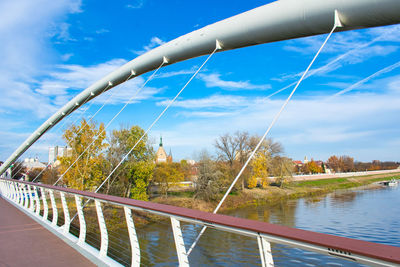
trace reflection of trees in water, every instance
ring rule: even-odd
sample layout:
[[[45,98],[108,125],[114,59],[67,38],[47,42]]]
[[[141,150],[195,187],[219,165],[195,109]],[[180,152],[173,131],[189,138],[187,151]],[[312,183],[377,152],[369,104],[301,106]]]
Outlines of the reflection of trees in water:
[[[295,217],[297,206],[298,205],[297,201],[280,201],[280,202],[270,207],[270,223],[273,223],[287,226],[291,227],[295,227],[296,223],[295,221]]]
[[[354,191],[348,191],[344,192],[339,192],[333,193],[328,196],[332,204],[336,205],[339,204],[343,205],[344,204],[350,204],[350,203],[355,201],[360,192]]]

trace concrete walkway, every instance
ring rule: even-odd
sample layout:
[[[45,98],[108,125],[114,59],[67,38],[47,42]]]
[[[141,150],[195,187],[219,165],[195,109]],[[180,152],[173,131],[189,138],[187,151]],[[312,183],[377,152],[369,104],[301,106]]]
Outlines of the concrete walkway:
[[[8,202],[0,197],[0,267],[7,266],[19,266],[23,267],[32,266],[94,266],[94,264],[56,236]]]

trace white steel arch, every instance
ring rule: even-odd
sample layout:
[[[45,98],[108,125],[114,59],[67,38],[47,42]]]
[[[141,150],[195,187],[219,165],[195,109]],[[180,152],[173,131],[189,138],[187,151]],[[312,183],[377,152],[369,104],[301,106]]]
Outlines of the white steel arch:
[[[130,77],[135,77],[156,69],[164,61],[169,62],[163,65],[171,64],[211,53],[215,49],[216,41],[221,47],[221,51],[235,49],[248,46],[297,38],[327,33],[331,30],[336,9],[343,27],[337,30],[342,31],[395,24],[400,23],[400,0],[279,0],[207,26],[177,38],[134,59],[101,79],[80,93],[60,109],[45,122],[21,145],[15,151],[4,163],[0,168],[0,175],[20,156],[45,133],[69,114],[91,99],[125,81]]]

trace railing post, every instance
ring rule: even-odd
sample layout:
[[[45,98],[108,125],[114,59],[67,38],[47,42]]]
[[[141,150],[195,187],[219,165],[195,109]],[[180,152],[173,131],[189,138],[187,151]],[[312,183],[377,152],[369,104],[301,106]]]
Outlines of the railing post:
[[[124,205],[124,210],[126,219],[129,236],[130,240],[132,256],[131,262],[131,266],[135,267],[139,267],[140,265],[141,256],[140,253],[140,249],[138,240],[134,224],[132,217],[131,209],[125,206]]]
[[[178,255],[179,267],[189,267],[189,263],[186,250],[184,243],[183,237],[179,221],[173,217],[171,217],[171,224],[173,232],[175,243],[177,254]]]
[[[70,222],[71,224],[70,216],[68,208],[67,203],[64,192],[60,192],[61,199],[63,208],[64,216],[64,223],[65,221],[63,228],[64,234],[68,234],[70,229]]]
[[[26,185],[24,184],[22,184],[23,192],[24,206],[27,210],[28,208],[28,196],[26,188]]]
[[[40,215],[40,206],[39,191],[37,187],[35,186],[33,186],[35,194],[36,208],[36,213],[39,217]]]
[[[57,208],[54,196],[53,190],[49,189],[48,188],[50,197],[52,207],[53,217],[52,221],[52,225],[56,227],[57,226],[58,214]]]
[[[100,201],[96,200],[95,199],[95,204],[97,213],[99,226],[101,235],[101,243],[99,257],[102,258],[103,258],[107,257],[108,243],[108,234],[106,225],[102,210]]]
[[[263,237],[260,235],[258,235],[257,238],[260,255],[262,267],[274,267],[273,256],[272,257],[271,247],[270,243]]]
[[[14,202],[18,204],[19,204],[19,188],[17,183],[13,182],[13,185],[15,194],[14,199],[15,197]]]
[[[15,203],[18,203],[18,191],[17,184],[15,182],[11,182],[12,186],[13,196],[12,198]]]
[[[46,197],[46,192],[44,188],[43,187],[39,188],[41,189],[42,199],[44,208],[43,215],[43,220],[46,221],[48,220],[48,205]]]
[[[34,201],[32,192],[31,187],[32,186],[28,185],[27,186],[28,190],[27,188],[29,199],[29,210],[32,212],[34,212]]]
[[[82,245],[85,243],[86,233],[86,225],[83,211],[82,204],[82,199],[80,196],[76,195],[75,194],[75,199],[77,210],[80,226],[80,231],[79,236],[78,245]]]

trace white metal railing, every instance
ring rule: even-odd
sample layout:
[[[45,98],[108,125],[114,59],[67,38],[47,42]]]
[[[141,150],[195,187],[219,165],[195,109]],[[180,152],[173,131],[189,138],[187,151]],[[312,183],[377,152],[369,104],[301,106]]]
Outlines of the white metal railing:
[[[0,193],[3,198],[14,204],[32,217],[39,219],[45,224],[57,230],[59,234],[67,238],[85,251],[91,254],[106,265],[113,266],[121,266],[120,263],[108,256],[109,240],[109,234],[103,211],[103,207],[105,203],[123,208],[131,247],[131,266],[141,266],[141,252],[138,238],[132,216],[132,210],[159,215],[170,219],[179,266],[189,266],[189,259],[186,248],[181,227],[181,222],[189,223],[254,238],[259,250],[261,266],[274,266],[273,252],[271,250],[271,243],[281,244],[351,261],[374,266],[400,266],[400,248],[396,247],[302,230],[270,224],[262,222],[203,212],[177,207],[82,191],[65,188],[6,179],[0,179]],[[94,201],[100,233],[100,249],[95,248],[86,242],[86,233],[87,229],[83,209],[83,198]],[[66,197],[74,200],[79,220],[79,236],[70,234],[70,229],[72,220]],[[64,223],[61,227],[57,225],[59,215],[57,207],[56,198],[61,200]],[[49,209],[48,200],[50,198],[52,218],[48,221]]]

